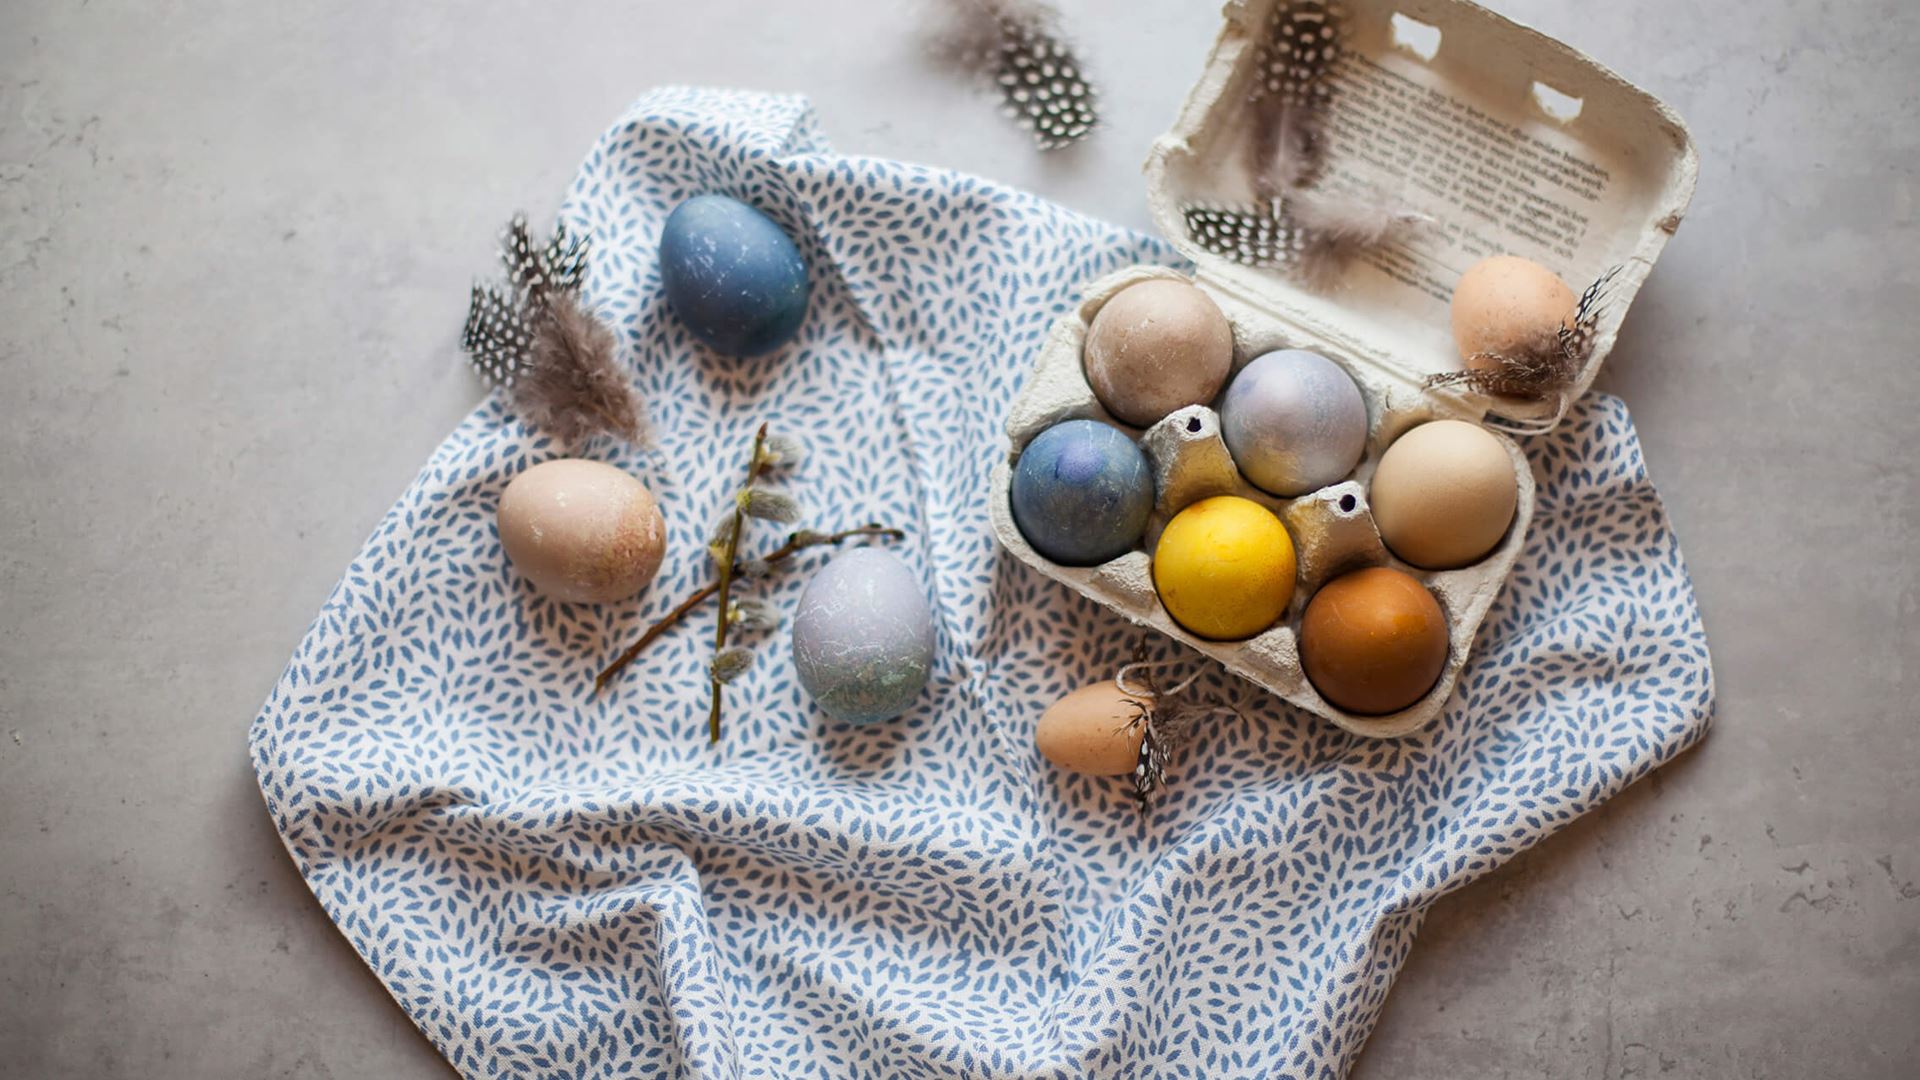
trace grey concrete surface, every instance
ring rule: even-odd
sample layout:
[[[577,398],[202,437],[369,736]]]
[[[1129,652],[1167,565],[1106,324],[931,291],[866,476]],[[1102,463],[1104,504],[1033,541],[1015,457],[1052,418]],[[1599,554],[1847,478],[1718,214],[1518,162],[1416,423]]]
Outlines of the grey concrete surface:
[[[480,395],[455,350],[467,283],[489,263],[492,230],[516,206],[549,215],[591,139],[639,90],[668,81],[806,91],[841,149],[966,168],[1146,228],[1137,163],[1196,73],[1217,18],[1212,2],[1064,5],[1106,91],[1108,127],[1082,151],[1043,160],[978,97],[922,64],[911,5],[731,0],[505,5],[11,0],[0,8],[0,828],[0,1074],[10,1077],[435,1077],[449,1074],[322,916],[281,851],[254,790],[243,746],[247,724],[341,567],[426,454]],[[1675,104],[1693,125],[1704,163],[1695,207],[1636,307],[1601,385],[1627,398],[1688,553],[1711,637],[1721,694],[1717,731],[1702,748],[1492,878],[1437,905],[1356,1077],[1908,1077],[1920,1068],[1920,723],[1914,550],[1920,289],[1919,8],[1904,0],[1672,4],[1659,0],[1495,0],[1495,6],[1585,49]]]

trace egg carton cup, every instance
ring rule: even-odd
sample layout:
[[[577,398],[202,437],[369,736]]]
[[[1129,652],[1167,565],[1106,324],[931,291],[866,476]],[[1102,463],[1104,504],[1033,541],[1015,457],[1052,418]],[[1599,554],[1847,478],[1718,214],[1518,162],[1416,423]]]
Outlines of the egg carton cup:
[[[988,496],[993,535],[1016,559],[1144,626],[1152,627],[1304,710],[1364,737],[1397,737],[1419,730],[1443,712],[1478,631],[1523,546],[1535,503],[1533,474],[1518,445],[1500,432],[1548,431],[1593,380],[1639,287],[1686,210],[1697,173],[1697,157],[1683,123],[1668,107],[1571,48],[1463,0],[1345,0],[1345,43],[1328,125],[1328,158],[1319,186],[1386,199],[1431,219],[1433,226],[1350,267],[1330,290],[1309,292],[1276,269],[1242,265],[1204,248],[1186,232],[1186,207],[1248,204],[1254,185],[1245,148],[1254,118],[1247,99],[1259,65],[1259,45],[1279,0],[1230,0],[1213,54],[1170,131],[1157,140],[1145,165],[1150,208],[1162,232],[1195,264],[1192,278],[1162,267],[1132,267],[1087,285],[1079,306],[1054,324],[1006,420],[1007,452],[991,471]],[[1118,421],[1099,403],[1084,374],[1082,351],[1090,322],[1102,305],[1127,286],[1156,277],[1191,281],[1216,301],[1234,329],[1234,374],[1257,356],[1282,348],[1307,348],[1339,364],[1359,385],[1368,408],[1369,438],[1362,463],[1343,481],[1297,498],[1276,497],[1250,484],[1235,465],[1210,404],[1182,408],[1143,430]],[[1427,388],[1426,375],[1459,368],[1448,311],[1453,283],[1472,262],[1494,253],[1518,254],[1550,267],[1576,290],[1611,274],[1590,360],[1561,399],[1532,406],[1452,388]],[[1368,506],[1367,486],[1383,451],[1410,427],[1442,417],[1479,423],[1493,431],[1512,460],[1518,498],[1513,522],[1495,550],[1465,568],[1432,572],[1403,563],[1382,542]],[[1301,614],[1317,589],[1339,574],[1369,566],[1392,566],[1419,579],[1440,604],[1449,625],[1448,663],[1431,691],[1406,709],[1380,717],[1349,713],[1324,700],[1304,674],[1297,645]],[[1157,501],[1140,548],[1094,568],[1058,565],[1032,549],[1012,519],[1010,493],[1013,465],[1032,437],[1070,418],[1099,420],[1134,435],[1153,468]],[[1249,640],[1216,642],[1187,632],[1165,611],[1152,581],[1151,554],[1168,519],[1194,501],[1223,493],[1247,497],[1276,512],[1293,538],[1298,570],[1294,599],[1275,625]]]

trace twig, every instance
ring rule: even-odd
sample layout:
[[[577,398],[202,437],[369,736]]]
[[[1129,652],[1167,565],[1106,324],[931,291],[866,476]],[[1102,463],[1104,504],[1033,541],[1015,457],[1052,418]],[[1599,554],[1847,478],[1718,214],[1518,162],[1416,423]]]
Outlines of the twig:
[[[595,678],[593,693],[597,694],[647,647],[700,604],[720,591],[720,582],[714,582],[700,588],[688,596],[623,652]],[[849,539],[866,536],[882,537],[898,541],[904,539],[904,531],[874,523],[829,534],[816,533],[803,530],[792,533],[783,544],[766,555],[763,561],[770,566],[778,565],[810,547],[836,545]]]
[[[728,609],[734,573],[734,564],[745,518],[745,500],[765,463],[764,448],[769,426],[763,421],[756,433],[746,481],[736,496],[731,522],[721,553],[718,585],[719,613],[716,626],[714,654],[716,659],[725,648],[730,622]],[[708,722],[710,743],[718,743],[720,736],[720,723],[725,683],[710,670],[711,701]]]

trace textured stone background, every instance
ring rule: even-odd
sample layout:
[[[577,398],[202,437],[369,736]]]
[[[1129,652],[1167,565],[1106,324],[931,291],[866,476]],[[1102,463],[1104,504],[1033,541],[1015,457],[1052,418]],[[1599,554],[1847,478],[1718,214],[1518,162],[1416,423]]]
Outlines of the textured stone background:
[[[0,1075],[11,1077],[434,1077],[448,1073],[321,915],[273,837],[245,760],[245,727],[340,569],[428,452],[481,394],[456,353],[468,282],[489,267],[492,232],[514,207],[549,216],[590,140],[643,88],[666,81],[805,91],[840,149],[970,169],[1117,221],[1149,228],[1137,164],[1192,82],[1218,23],[1214,3],[1063,5],[1104,87],[1108,127],[1080,151],[1042,159],[978,97],[922,63],[911,4],[731,1],[495,5],[11,0],[0,12],[0,766]],[[1673,103],[1691,123],[1704,161],[1695,207],[1637,304],[1600,385],[1628,399],[1698,582],[1721,689],[1718,729],[1702,748],[1493,878],[1437,906],[1356,1077],[1911,1077],[1920,1034],[1920,670],[1915,585],[1919,126],[1920,7],[1898,0],[1673,5],[1655,0],[1495,0],[1494,6],[1577,45]]]

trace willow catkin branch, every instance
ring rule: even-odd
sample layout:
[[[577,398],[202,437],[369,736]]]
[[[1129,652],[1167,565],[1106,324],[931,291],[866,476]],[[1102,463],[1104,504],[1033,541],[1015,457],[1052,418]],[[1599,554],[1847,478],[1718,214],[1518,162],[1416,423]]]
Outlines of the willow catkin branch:
[[[717,596],[720,613],[716,622],[715,645],[716,656],[724,651],[731,622],[728,616],[728,605],[734,577],[734,564],[746,518],[744,501],[736,496],[731,525],[722,548]],[[710,674],[711,701],[708,722],[710,743],[719,742],[725,682],[716,675]],[[768,424],[763,422],[756,432],[745,484],[742,491],[750,491],[765,465],[764,448],[768,432]]]

